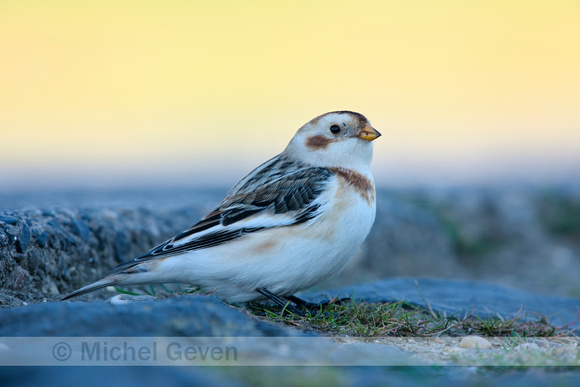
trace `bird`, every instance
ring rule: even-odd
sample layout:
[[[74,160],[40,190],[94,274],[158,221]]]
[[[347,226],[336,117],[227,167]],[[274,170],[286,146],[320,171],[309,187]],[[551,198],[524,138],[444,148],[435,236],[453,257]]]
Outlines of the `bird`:
[[[270,299],[279,304],[289,300],[297,304],[302,300],[293,294],[310,288],[341,271],[358,250],[370,231],[376,216],[376,194],[374,181],[370,168],[373,155],[373,141],[381,135],[362,114],[350,111],[333,111],[316,117],[302,126],[281,153],[257,167],[233,187],[216,207],[191,227],[136,258],[120,265],[102,279],[64,296],[64,300],[110,286],[170,283],[187,283],[211,292],[226,302],[236,304]]]

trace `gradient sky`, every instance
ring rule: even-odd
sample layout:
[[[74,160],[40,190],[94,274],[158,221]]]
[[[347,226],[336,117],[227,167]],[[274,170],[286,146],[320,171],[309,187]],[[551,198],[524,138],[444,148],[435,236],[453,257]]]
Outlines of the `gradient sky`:
[[[233,183],[251,169],[283,149],[298,127],[317,115],[332,110],[355,110],[367,116],[383,136],[375,142],[374,174],[379,185],[440,185],[505,181],[549,183],[580,179],[580,0],[473,1],[293,1],[1,1],[0,6],[0,189],[55,187],[91,187],[100,185]]]

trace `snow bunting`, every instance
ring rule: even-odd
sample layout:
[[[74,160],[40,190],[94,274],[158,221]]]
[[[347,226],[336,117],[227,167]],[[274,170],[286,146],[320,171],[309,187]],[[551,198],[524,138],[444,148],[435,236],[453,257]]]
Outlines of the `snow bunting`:
[[[63,300],[112,285],[130,285],[160,283],[188,283],[210,291],[226,301],[236,303],[279,297],[295,300],[293,293],[309,288],[342,270],[366,238],[375,220],[375,188],[370,166],[373,153],[372,141],[381,136],[363,115],[348,111],[338,111],[324,114],[313,119],[300,128],[283,152],[258,167],[234,186],[216,208],[193,226],[135,259],[120,265],[110,275],[67,296]]]

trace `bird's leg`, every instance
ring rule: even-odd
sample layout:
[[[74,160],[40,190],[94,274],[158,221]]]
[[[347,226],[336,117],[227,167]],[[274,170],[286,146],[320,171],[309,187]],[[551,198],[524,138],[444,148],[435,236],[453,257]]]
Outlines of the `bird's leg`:
[[[267,297],[275,303],[281,307],[283,307],[287,306],[287,302],[285,302],[280,298],[266,289],[267,288],[257,288],[256,291]]]
[[[305,308],[309,310],[319,310],[324,309],[332,303],[340,305],[344,302],[351,301],[351,299],[347,297],[348,298],[342,298],[338,299],[333,302],[332,300],[328,301],[323,301],[318,303],[314,303],[310,302],[298,297],[292,295],[287,297],[285,297],[299,307]]]
[[[304,315],[303,312],[291,305],[287,302],[283,301],[281,298],[264,288],[258,288],[255,290],[265,296],[271,300],[276,304],[286,310],[294,314],[302,316]]]

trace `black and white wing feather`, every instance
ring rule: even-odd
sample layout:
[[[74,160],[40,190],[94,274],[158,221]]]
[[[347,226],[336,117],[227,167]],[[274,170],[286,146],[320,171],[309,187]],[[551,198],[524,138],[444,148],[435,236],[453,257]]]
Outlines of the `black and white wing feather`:
[[[118,269],[134,265],[147,260],[162,258],[196,250],[217,246],[243,237],[248,234],[276,227],[282,227],[306,222],[318,216],[322,204],[321,195],[333,174],[330,170],[295,162],[282,155],[278,155],[256,169],[234,187],[219,204],[216,208],[194,225],[173,238],[157,246],[147,253],[131,261],[121,265]]]

